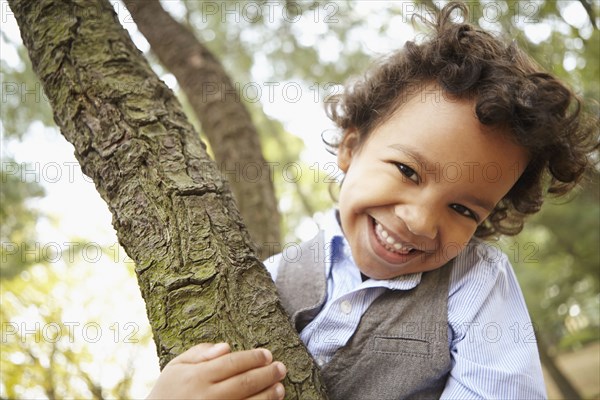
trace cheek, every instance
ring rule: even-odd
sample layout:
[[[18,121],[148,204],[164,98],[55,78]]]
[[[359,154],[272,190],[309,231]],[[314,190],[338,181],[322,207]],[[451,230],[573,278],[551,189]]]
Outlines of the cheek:
[[[390,189],[395,188],[395,182],[380,174],[373,172],[374,173],[354,174],[349,174],[345,176],[341,186],[338,198],[340,205],[344,202],[351,204],[353,208],[371,207],[382,204],[389,203],[391,195],[394,191]]]
[[[447,261],[452,259],[456,257],[465,247],[465,243],[451,242],[449,242],[444,244],[442,251],[442,257],[444,261]]]
[[[475,229],[471,227],[460,227],[462,228],[457,228],[452,232],[446,232],[447,235],[445,240],[443,240],[442,251],[442,255],[443,259],[448,260],[455,258],[466,247],[473,236]]]

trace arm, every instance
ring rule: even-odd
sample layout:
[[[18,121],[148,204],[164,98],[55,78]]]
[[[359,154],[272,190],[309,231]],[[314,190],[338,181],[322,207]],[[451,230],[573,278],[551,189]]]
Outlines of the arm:
[[[505,256],[497,251],[493,251],[471,266],[459,266],[451,278],[451,291],[448,304],[451,339],[450,344],[452,367],[442,398],[472,398],[535,399],[546,398],[545,387],[534,332],[522,294],[511,266]]]
[[[239,399],[284,399],[284,386],[278,382],[285,377],[286,371],[285,366],[280,362],[273,362],[271,353],[265,349],[257,349],[232,353],[227,343],[214,344],[203,343],[195,346],[173,359],[165,366],[147,399],[165,399],[174,398],[199,399],[216,398]]]

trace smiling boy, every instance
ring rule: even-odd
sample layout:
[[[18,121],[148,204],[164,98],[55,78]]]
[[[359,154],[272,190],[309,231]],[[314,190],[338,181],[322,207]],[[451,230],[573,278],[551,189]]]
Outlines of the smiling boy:
[[[513,186],[525,168],[529,158],[527,150],[513,141],[506,131],[485,126],[477,119],[474,101],[448,99],[440,87],[432,83],[410,99],[380,125],[362,143],[354,130],[346,134],[338,152],[338,165],[345,174],[339,198],[339,208],[344,235],[350,246],[354,260],[364,275],[374,279],[390,279],[403,274],[429,271],[440,267],[458,255],[474,234],[479,223],[485,220],[496,205]],[[490,164],[499,173],[490,174],[485,171]]]

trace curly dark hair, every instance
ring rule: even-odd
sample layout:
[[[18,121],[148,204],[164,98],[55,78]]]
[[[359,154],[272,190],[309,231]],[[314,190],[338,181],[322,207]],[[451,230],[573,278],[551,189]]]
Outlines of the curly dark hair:
[[[468,23],[455,22],[451,15],[457,8],[467,21],[468,11],[464,4],[452,2],[436,13],[432,21],[421,19],[434,30],[432,36],[422,43],[406,42],[405,47],[376,62],[362,79],[348,86],[344,92],[331,97],[326,104],[327,114],[342,131],[342,137],[350,129],[357,130],[359,147],[373,130],[392,116],[393,112],[407,100],[407,94],[418,84],[435,83],[452,98],[474,100],[476,114],[481,124],[500,127],[510,132],[518,143],[528,149],[531,158],[523,174],[487,218],[476,228],[475,237],[486,238],[499,234],[514,235],[522,230],[525,217],[540,210],[545,194],[564,195],[576,186],[586,170],[593,165],[591,153],[598,148],[597,119],[587,118],[581,110],[582,102],[573,92],[553,76],[546,72],[512,42],[508,44],[496,37]]]

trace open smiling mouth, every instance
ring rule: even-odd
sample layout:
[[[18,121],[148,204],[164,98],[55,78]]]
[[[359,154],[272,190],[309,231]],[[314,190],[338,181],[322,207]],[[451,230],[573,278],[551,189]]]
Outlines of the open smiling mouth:
[[[408,254],[415,249],[408,245],[406,245],[396,241],[376,220],[375,223],[375,230],[376,236],[380,243],[387,249],[393,252],[401,254]]]
[[[371,228],[372,226],[373,237],[379,248],[376,252],[385,259],[390,262],[402,262],[406,261],[422,251],[414,248],[410,245],[400,241],[386,230],[378,221],[371,217]]]

